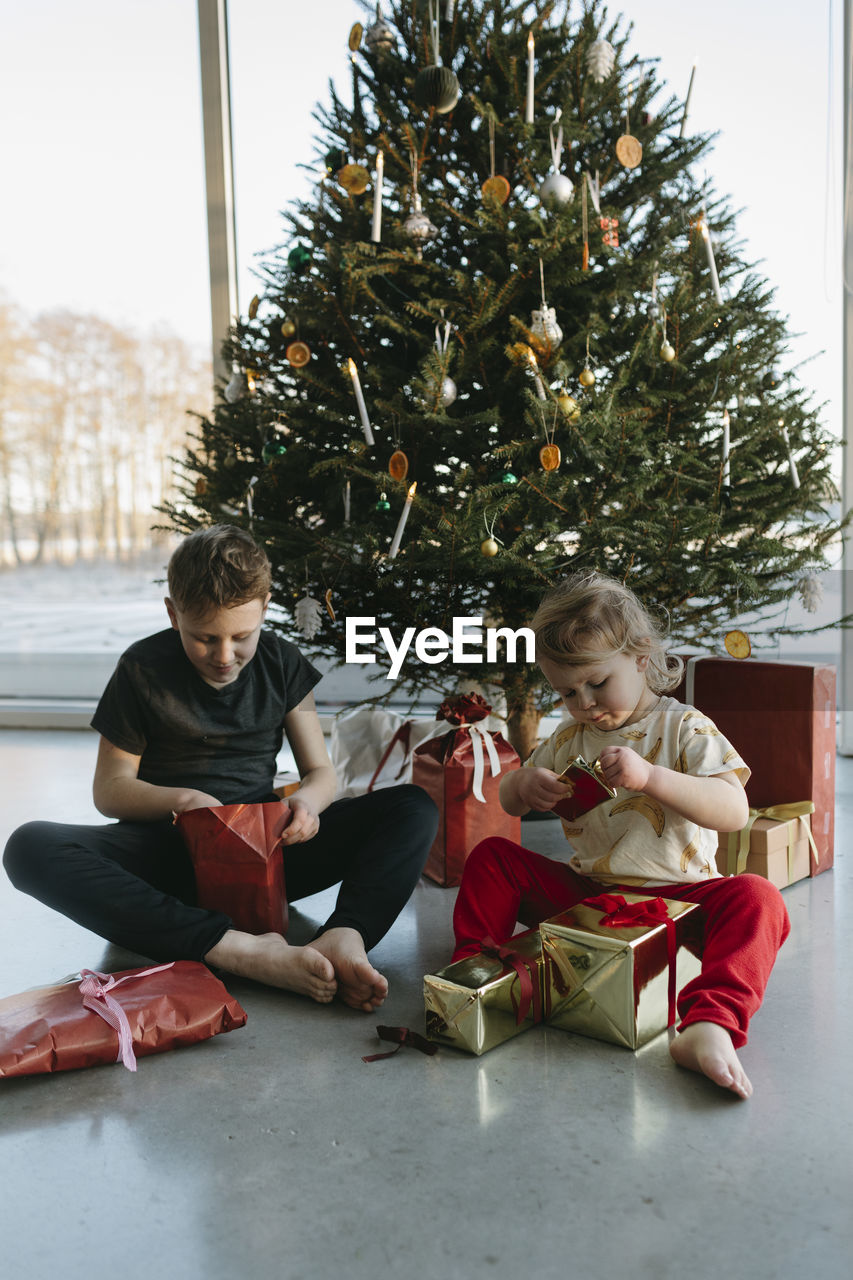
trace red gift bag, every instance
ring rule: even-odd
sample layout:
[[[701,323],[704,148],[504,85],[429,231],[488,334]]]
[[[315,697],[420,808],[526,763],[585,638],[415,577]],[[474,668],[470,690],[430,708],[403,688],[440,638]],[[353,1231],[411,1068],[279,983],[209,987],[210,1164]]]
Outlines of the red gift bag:
[[[121,1061],[131,1070],[136,1070],[136,1058],[191,1044],[243,1026],[247,1019],[243,1009],[205,965],[192,961],[179,961],[160,966],[126,971],[111,975],[85,970],[72,981],[33,990],[0,1000],[0,1077],[40,1074]]]
[[[517,753],[499,733],[484,731],[477,722],[490,714],[491,707],[476,694],[445,700],[436,716],[456,726],[445,734],[421,744],[414,752],[412,781],[429,794],[439,809],[439,826],[423,874],[443,886],[459,885],[466,858],[475,845],[488,836],[502,836],[519,843],[521,831],[520,818],[509,815],[502,809],[499,799],[500,780],[504,773],[521,765]]]
[[[706,712],[753,770],[745,789],[752,808],[764,808],[778,803],[781,798],[815,803],[812,831],[819,857],[812,865],[812,876],[833,865],[836,738],[836,672],[832,665],[709,657],[689,658],[684,680],[671,695]]]
[[[268,932],[287,933],[288,915],[280,838],[291,817],[291,810],[284,803],[271,802],[199,808],[177,815],[175,822],[186,844],[194,867],[199,905],[207,909],[220,911],[231,917],[235,928],[255,934]]]

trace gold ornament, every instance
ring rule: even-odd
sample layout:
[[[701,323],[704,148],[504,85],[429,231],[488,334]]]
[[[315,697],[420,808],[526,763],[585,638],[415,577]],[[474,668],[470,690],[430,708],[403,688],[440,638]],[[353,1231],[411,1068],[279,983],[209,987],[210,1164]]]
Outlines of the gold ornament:
[[[615,148],[617,158],[624,167],[632,169],[638,166],[642,160],[643,150],[642,145],[637,138],[630,134],[624,134],[617,140]]]
[[[509,197],[511,189],[508,181],[503,175],[491,175],[482,185],[481,190],[484,200],[489,200],[501,205],[505,204]]]
[[[346,165],[336,173],[336,181],[351,195],[361,195],[367,188],[370,181],[370,175],[368,169],[363,165],[352,163]]]
[[[733,658],[740,659],[745,659],[749,657],[751,653],[751,644],[747,635],[742,631],[737,629],[728,632],[724,638],[724,644],[727,651]]]
[[[290,343],[286,349],[285,355],[290,364],[296,368],[302,368],[308,363],[311,357],[310,348],[303,341],[296,341]]]
[[[336,622],[336,617],[334,609],[332,605],[332,589],[330,588],[325,591],[324,599],[327,612],[332,622]]]
[[[258,311],[260,300],[258,295],[256,293],[251,300],[248,310],[248,320],[254,320]]]
[[[576,399],[564,390],[558,394],[557,399],[558,406],[563,415],[573,422],[579,419],[581,412],[580,407]]]
[[[561,459],[561,452],[559,446],[553,443],[549,443],[541,447],[539,455],[542,466],[545,471],[553,471],[560,467]]]
[[[407,456],[401,449],[397,449],[392,455],[388,464],[388,471],[392,478],[399,481],[403,481],[406,477],[408,472],[409,462]]]
[[[672,362],[675,358],[675,350],[671,344],[667,341],[665,341],[660,348],[660,357],[667,362]]]
[[[283,337],[288,338],[292,338],[296,333],[296,325],[294,321],[290,319],[285,319],[281,326],[281,332]]]
[[[497,555],[499,548],[496,540],[490,537],[484,540],[481,544],[480,550],[482,555],[489,558]]]
[[[360,46],[363,34],[363,25],[356,21],[351,28],[348,39],[348,46],[351,52],[356,52]]]
[[[582,386],[589,388],[593,386],[596,380],[594,372],[586,365],[579,375],[579,380]]]

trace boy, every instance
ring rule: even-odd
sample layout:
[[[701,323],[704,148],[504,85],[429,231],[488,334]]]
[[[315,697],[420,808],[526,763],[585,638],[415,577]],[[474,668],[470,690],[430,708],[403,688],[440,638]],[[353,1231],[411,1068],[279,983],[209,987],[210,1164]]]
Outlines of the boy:
[[[368,1013],[380,1006],[387,994],[388,982],[371,964],[366,953],[388,931],[416,885],[437,827],[436,808],[421,789],[405,785],[332,804],[336,785],[311,691],[321,676],[295,646],[262,627],[270,599],[271,572],[268,558],[245,530],[223,525],[196,531],[183,541],[169,560],[167,607],[171,628],[133,644],[122,656],[91,722],[101,736],[93,786],[96,808],[117,822],[103,827],[31,822],[12,833],[3,856],[6,869],[14,885],[109,940],[155,959],[197,959],[224,970],[328,1002],[335,996]],[[302,783],[287,802],[293,815],[282,836],[286,890],[291,902],[342,881],[335,909],[309,945],[295,948],[277,934],[252,935],[233,928],[227,916],[196,906],[191,862],[172,820],[174,814],[200,807],[276,800],[272,787],[283,731],[293,751]]]

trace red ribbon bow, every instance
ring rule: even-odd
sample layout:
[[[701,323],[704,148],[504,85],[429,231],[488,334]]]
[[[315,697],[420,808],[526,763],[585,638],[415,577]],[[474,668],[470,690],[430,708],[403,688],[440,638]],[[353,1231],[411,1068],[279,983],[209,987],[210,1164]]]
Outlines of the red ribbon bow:
[[[438,1046],[428,1041],[422,1036],[406,1027],[399,1026],[395,1027],[378,1025],[376,1029],[380,1039],[387,1042],[396,1043],[396,1048],[390,1051],[361,1057],[364,1062],[372,1062],[394,1056],[405,1045],[412,1047],[427,1055],[434,1055],[437,1051]]]
[[[668,969],[668,1027],[676,1022],[676,949],[675,922],[670,916],[663,898],[659,897],[629,904],[621,894],[603,894],[586,900],[584,906],[601,909],[606,913],[599,919],[599,924],[614,928],[664,924],[666,928]]]
[[[516,1015],[517,1026],[523,1022],[532,1007],[533,1011],[533,1021],[537,1023],[542,1021],[541,993],[537,963],[535,959],[524,955],[514,950],[508,945],[499,945],[488,936],[482,940],[481,947],[482,953],[500,960],[506,969],[514,968],[519,984],[519,998],[516,1002],[513,983],[510,990],[510,996]]]

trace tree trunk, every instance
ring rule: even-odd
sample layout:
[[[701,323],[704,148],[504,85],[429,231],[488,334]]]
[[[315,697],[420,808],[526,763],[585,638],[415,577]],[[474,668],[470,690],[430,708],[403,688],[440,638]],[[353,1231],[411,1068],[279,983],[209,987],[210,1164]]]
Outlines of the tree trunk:
[[[512,706],[507,717],[507,737],[523,763],[537,746],[538,736],[538,728],[542,713],[536,705],[536,695],[529,691],[523,701]]]

